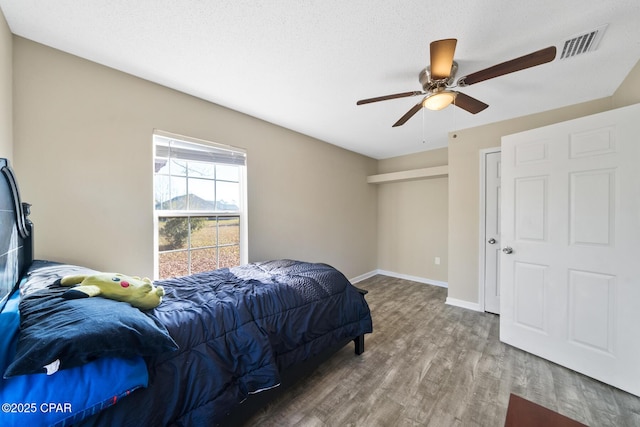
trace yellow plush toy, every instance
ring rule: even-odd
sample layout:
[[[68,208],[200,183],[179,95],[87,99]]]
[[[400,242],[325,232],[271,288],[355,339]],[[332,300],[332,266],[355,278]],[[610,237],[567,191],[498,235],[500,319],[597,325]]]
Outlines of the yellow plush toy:
[[[164,291],[162,286],[154,286],[149,278],[142,278],[115,273],[98,273],[90,275],[82,275],[66,276],[61,279],[61,285],[66,286],[75,286],[63,294],[64,299],[73,299],[100,296],[119,301],[128,302],[133,306],[142,310],[146,310],[157,307],[161,302]]]

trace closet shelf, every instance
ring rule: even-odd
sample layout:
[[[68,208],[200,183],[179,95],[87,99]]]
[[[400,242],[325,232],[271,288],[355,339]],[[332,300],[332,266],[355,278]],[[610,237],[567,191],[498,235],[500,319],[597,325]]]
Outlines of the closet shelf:
[[[448,176],[448,165],[440,166],[425,168],[396,172],[373,175],[367,176],[367,182],[373,184],[396,182],[403,181],[424,179],[446,177]]]

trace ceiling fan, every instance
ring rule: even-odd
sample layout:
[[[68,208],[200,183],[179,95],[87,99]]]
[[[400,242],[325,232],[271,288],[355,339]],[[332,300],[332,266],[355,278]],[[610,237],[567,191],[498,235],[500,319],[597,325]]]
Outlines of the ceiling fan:
[[[463,93],[452,89],[458,87],[466,87],[476,83],[553,61],[556,55],[556,46],[551,46],[517,58],[495,65],[460,78],[455,82],[455,76],[459,65],[453,60],[457,39],[443,39],[430,43],[430,65],[421,71],[419,75],[419,81],[422,86],[423,90],[419,91],[406,92],[359,100],[356,105],[361,105],[380,101],[422,95],[425,97],[414,106],[393,125],[393,127],[401,126],[405,123],[423,107],[433,110],[440,110],[452,104],[469,112],[475,114],[487,108],[488,104]]]

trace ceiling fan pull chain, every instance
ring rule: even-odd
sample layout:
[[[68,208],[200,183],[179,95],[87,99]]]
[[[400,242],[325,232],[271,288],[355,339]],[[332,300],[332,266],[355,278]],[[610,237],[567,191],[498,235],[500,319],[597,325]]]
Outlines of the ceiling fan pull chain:
[[[453,130],[455,131],[457,128],[457,108],[454,108],[453,111],[453,116],[454,114],[453,121]],[[454,106],[458,106],[456,104],[456,99],[454,98],[453,102]]]
[[[422,108],[422,130],[423,136],[422,134],[423,144],[427,143],[426,142],[425,133],[425,108]]]

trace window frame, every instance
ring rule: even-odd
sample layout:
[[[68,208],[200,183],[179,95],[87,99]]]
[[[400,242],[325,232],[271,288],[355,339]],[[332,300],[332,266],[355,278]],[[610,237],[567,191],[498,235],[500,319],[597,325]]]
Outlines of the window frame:
[[[209,141],[154,129],[152,137],[152,162],[153,178],[152,182],[153,192],[152,200],[153,212],[153,228],[154,280],[158,279],[160,275],[159,227],[161,218],[180,217],[214,217],[218,219],[228,217],[239,217],[239,233],[240,265],[246,264],[248,260],[248,220],[247,197],[247,177],[246,150],[238,147],[221,144]],[[225,150],[244,156],[244,165],[238,165],[239,171],[239,211],[219,210],[168,210],[156,209],[156,179],[158,175],[155,170],[155,164],[158,140],[173,140],[189,144],[195,144],[217,150]],[[191,275],[191,252],[200,248],[191,249],[189,235],[186,250],[189,261],[188,270]],[[216,238],[216,245],[210,247],[215,247],[217,251],[216,265],[219,265],[219,255],[218,248],[229,245],[219,245],[220,241]],[[210,162],[211,164],[226,165],[233,165],[232,163],[218,162]],[[222,178],[219,182],[229,182]]]

